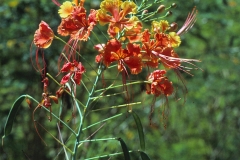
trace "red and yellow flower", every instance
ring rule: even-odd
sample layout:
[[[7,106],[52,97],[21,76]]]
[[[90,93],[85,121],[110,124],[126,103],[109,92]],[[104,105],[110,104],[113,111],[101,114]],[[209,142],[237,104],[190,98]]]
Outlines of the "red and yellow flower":
[[[87,18],[85,7],[84,8],[82,3],[81,2],[78,6],[77,2],[72,3],[68,1],[66,1],[61,5],[59,10],[59,14],[62,19],[61,23],[58,28],[58,33],[63,36],[67,36],[69,35],[72,37],[70,38],[86,41],[90,35],[90,34],[97,22],[96,15],[97,12],[93,9],[90,10],[90,13]]]
[[[130,18],[125,17],[129,14],[136,14],[137,12],[137,5],[133,2],[129,1],[125,1],[123,2],[120,0],[103,0],[105,1],[101,2],[100,9],[98,10],[97,17],[98,20],[101,25],[105,25],[105,24],[109,23],[108,32],[108,33],[110,36],[111,37],[115,37],[117,33],[121,32],[124,29],[129,30],[136,26],[139,21],[137,17],[133,16]]]
[[[172,82],[170,82],[166,76],[163,76],[167,73],[166,72],[165,70],[156,70],[150,74],[147,78],[148,82],[146,86],[147,91],[145,92],[148,94],[152,94],[156,96],[159,96],[163,94],[163,95],[168,96],[172,94],[173,93],[173,89]]]
[[[159,22],[153,21],[152,24],[152,33],[154,33],[154,39],[151,39],[151,33],[147,30],[145,30],[142,34],[142,41],[143,45],[142,46],[142,50],[144,51],[143,55],[143,59],[144,59],[146,65],[153,67],[158,67],[159,62],[163,64],[165,68],[171,68],[175,69],[179,67],[180,66],[182,61],[174,50],[173,48],[179,46],[181,42],[180,38],[175,32],[171,32],[167,33],[169,26],[168,22],[163,20]]]
[[[125,70],[126,69],[125,66],[127,66],[130,70],[132,74],[137,74],[141,72],[142,68],[142,62],[140,50],[140,46],[138,44],[128,43],[125,50],[124,48],[123,50],[121,42],[115,39],[112,39],[107,42],[106,47],[104,44],[104,47],[100,47],[99,45],[95,47],[100,53],[97,57],[96,59],[99,63],[100,59],[104,62],[102,63],[108,67],[111,63],[118,61],[118,70],[121,71]]]
[[[60,83],[60,84],[64,84],[68,82],[71,78],[73,75],[73,79],[74,81],[77,85],[81,85],[80,84],[82,78],[82,74],[86,71],[84,67],[81,62],[78,62],[74,60],[73,62],[68,62],[62,66],[61,72],[69,72],[68,74],[63,77]]]
[[[51,44],[54,38],[54,34],[52,30],[46,22],[42,21],[41,22],[39,25],[39,28],[35,31],[34,38],[34,43],[37,47],[42,48],[48,48]]]

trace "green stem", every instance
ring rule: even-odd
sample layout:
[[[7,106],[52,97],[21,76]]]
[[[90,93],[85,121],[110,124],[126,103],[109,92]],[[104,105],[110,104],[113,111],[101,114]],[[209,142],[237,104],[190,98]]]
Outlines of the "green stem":
[[[82,131],[83,131],[92,127],[96,125],[104,122],[114,118],[118,117],[122,115],[122,113],[119,114],[111,117],[98,122],[88,126],[88,127],[82,129]]]
[[[100,139],[94,139],[81,141],[78,143],[82,144],[80,143],[91,142],[104,141],[112,140],[116,140],[119,138],[102,138]]]
[[[107,89],[118,88],[118,87],[122,87],[124,85],[118,85],[114,86],[110,85],[110,87],[102,89],[97,90],[94,92],[98,92],[103,91]],[[146,83],[151,83],[148,81],[135,81],[137,82],[133,82],[125,84],[126,86],[129,85],[137,84]]]
[[[85,160],[89,160],[96,159],[104,158],[112,156],[115,156],[123,154],[123,152],[119,152],[117,153],[110,154],[99,156],[93,157],[85,159]],[[129,153],[135,152],[133,151],[129,151]]]
[[[142,19],[142,21],[143,21],[155,15],[157,12],[153,12],[153,13]]]
[[[121,94],[126,93],[126,91],[122,91],[124,92],[116,93],[107,95],[103,95],[103,97],[101,93],[100,95],[96,97],[95,97],[90,98],[94,100],[92,101],[94,101],[100,98],[108,97],[115,96]]]
[[[90,93],[89,94],[88,99],[85,106],[86,107],[82,117],[82,120],[80,121],[80,125],[77,132],[76,141],[75,141],[73,153],[72,160],[75,160],[76,158],[77,151],[79,142],[80,142],[80,138],[83,127],[83,125],[86,115],[91,108],[90,105],[91,98],[96,88],[97,84],[98,81],[101,75],[102,71],[102,66],[100,63],[98,70],[96,78],[94,84]]]
[[[37,122],[38,124],[39,125],[49,134],[60,144],[72,154],[74,153],[64,144],[59,140],[52,134],[45,129],[41,124]]]
[[[108,109],[112,108],[110,109],[117,108],[121,108],[122,107],[136,105],[141,104],[141,102],[136,102],[132,103],[129,103],[115,106],[107,107],[102,108],[98,109],[92,110],[92,112],[96,111],[105,110],[103,109]]]
[[[85,89],[88,93],[89,94],[90,93],[84,82],[81,80],[81,84],[83,85]]]

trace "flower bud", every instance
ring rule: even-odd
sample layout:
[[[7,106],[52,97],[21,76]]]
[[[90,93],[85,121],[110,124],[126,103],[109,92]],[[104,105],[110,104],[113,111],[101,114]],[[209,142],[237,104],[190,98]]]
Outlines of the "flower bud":
[[[172,11],[168,11],[166,14],[166,17],[168,17],[172,15]]]
[[[148,10],[144,10],[142,13],[143,16],[145,14],[148,13]]]
[[[168,29],[169,32],[173,32],[177,30],[178,28],[178,24],[176,22],[172,22],[174,23],[171,23],[169,28]]]
[[[162,13],[165,9],[165,5],[160,5],[157,9],[157,13]]]
[[[44,98],[48,96],[47,95],[46,93],[42,93],[42,97]]]
[[[48,97],[55,102],[57,105],[58,103],[58,97],[52,95]]]
[[[172,3],[171,6],[171,8],[176,8],[177,6],[177,4],[176,3]]]

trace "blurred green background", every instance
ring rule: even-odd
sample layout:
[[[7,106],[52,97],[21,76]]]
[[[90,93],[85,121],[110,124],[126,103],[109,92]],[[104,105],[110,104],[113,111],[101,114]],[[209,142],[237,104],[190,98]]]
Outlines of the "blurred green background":
[[[240,158],[240,89],[239,77],[240,71],[240,38],[239,34],[240,28],[240,2],[236,0],[175,0],[167,0],[163,3],[168,5],[174,2],[179,6],[173,10],[173,15],[167,19],[171,22],[176,21],[181,27],[189,11],[190,12],[195,5],[199,11],[196,25],[187,33],[182,36],[182,45],[176,50],[180,57],[199,59],[203,62],[195,64],[204,70],[192,70],[193,77],[183,73],[188,92],[184,91],[184,87],[174,74],[171,79],[177,89],[175,96],[169,97],[168,118],[162,123],[161,106],[162,102],[160,98],[156,100],[155,110],[152,121],[154,125],[149,125],[149,118],[151,102],[153,97],[145,94],[144,86],[139,86],[134,89],[136,101],[144,98],[144,103],[132,109],[140,116],[143,124],[146,141],[146,152],[153,160],[188,160],[192,159],[205,160],[225,160],[229,159],[234,160]],[[22,94],[28,94],[40,100],[42,91],[41,76],[34,69],[31,64],[31,53],[34,57],[36,47],[31,47],[34,33],[42,19],[49,24],[55,33],[60,20],[57,13],[58,7],[49,0],[2,0],[0,4],[0,121],[0,132],[3,136],[3,128],[9,111],[14,101]],[[0,159],[64,159],[61,147],[52,137],[41,129],[40,133],[49,146],[44,146],[34,128],[32,118],[33,108],[29,109],[25,101],[17,114],[11,135],[4,139],[4,145],[0,151]],[[87,125],[98,121],[121,112],[126,114],[106,124],[93,138],[101,138],[110,136],[123,138],[131,150],[139,149],[137,130],[132,117],[126,113],[127,108],[110,109],[93,113],[87,117]],[[85,144],[81,153],[82,157],[89,157],[121,151],[120,144],[109,141]],[[64,45],[54,41],[51,47],[44,51],[49,71],[55,76],[58,72],[56,67],[58,59]],[[49,122],[44,111],[40,110],[35,113],[39,123],[43,124],[52,133],[57,137],[56,121]],[[106,107],[124,103],[124,96],[119,96],[99,102],[100,106]],[[93,61],[96,53],[92,52],[93,45],[90,43],[83,45],[81,50],[88,59]],[[99,0],[91,1],[86,0],[85,7],[98,9]],[[71,119],[71,103],[67,99],[65,120]],[[98,128],[94,128],[83,133],[88,137]],[[56,85],[52,83],[52,92],[56,91]],[[57,113],[58,109],[56,104],[52,109]],[[84,100],[85,93],[79,93]],[[132,155],[134,160],[140,157]],[[144,80],[145,76],[136,78]],[[183,102],[186,93],[186,103]],[[110,73],[105,73],[108,78]],[[115,157],[111,159],[122,159]],[[71,138],[68,143],[72,143]]]

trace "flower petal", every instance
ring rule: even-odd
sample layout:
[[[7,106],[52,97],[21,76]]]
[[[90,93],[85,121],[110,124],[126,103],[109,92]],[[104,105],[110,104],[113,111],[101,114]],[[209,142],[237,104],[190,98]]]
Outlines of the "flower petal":
[[[71,62],[67,62],[69,63],[64,64],[61,70],[61,72],[66,72],[70,71],[70,70],[72,66]]]
[[[60,7],[59,11],[58,12],[61,18],[66,18],[70,15],[73,10],[73,4],[69,1],[67,1],[63,3]]]
[[[105,1],[101,2],[100,7],[101,9],[99,10],[105,10],[107,12],[111,13],[111,15],[115,18],[113,19],[119,20],[119,17],[120,7],[122,3],[122,1],[120,0],[103,0]]]
[[[71,76],[71,73],[68,73],[68,74],[64,76],[61,80],[60,84],[64,84],[68,82]]]
[[[180,36],[176,35],[178,34],[174,32],[170,32],[169,35],[170,39],[170,43],[172,47],[178,47],[181,43],[181,41]]]
[[[34,43],[37,47],[42,48],[48,48],[51,44],[54,37],[54,34],[52,30],[46,22],[42,21],[41,22],[39,25],[39,29],[37,30],[36,31],[34,35]]]
[[[75,78],[73,78],[76,84],[79,85],[80,85],[80,84],[82,77],[82,73],[80,72],[75,72],[74,77]]]
[[[128,1],[124,1],[121,5],[122,12],[121,10],[120,16],[121,18],[119,19],[121,19],[127,15],[128,14],[136,14],[137,12],[137,5],[133,2]]]
[[[172,82],[170,82],[166,76],[163,76],[167,73],[166,72],[165,70],[156,70],[150,74],[147,78],[150,83],[149,82],[146,86],[146,93],[148,94],[152,94],[156,96],[161,96],[159,95],[163,94],[167,96],[171,95],[173,93],[173,89]]]
[[[140,57],[136,56],[130,56],[132,57],[128,57],[124,59],[125,64],[127,65],[131,72],[131,74],[137,74],[141,72],[142,70],[142,62]]]

